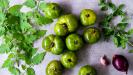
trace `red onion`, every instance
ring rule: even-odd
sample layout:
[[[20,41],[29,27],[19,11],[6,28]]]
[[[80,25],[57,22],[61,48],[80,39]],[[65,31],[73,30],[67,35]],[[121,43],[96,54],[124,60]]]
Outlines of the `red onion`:
[[[127,75],[129,65],[128,61],[124,56],[120,55],[114,55],[113,58],[112,63],[114,67],[115,68],[119,71],[124,72],[126,72]]]

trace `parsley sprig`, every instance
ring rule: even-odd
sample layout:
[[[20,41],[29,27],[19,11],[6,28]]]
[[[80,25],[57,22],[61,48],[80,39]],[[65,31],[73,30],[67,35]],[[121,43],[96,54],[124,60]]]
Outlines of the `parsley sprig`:
[[[110,10],[111,10],[111,13],[106,14],[106,16],[100,24],[102,28],[103,32],[105,38],[107,39],[111,37],[112,37],[112,39],[115,45],[118,47],[126,48],[126,45],[129,44],[132,46],[133,46],[133,44],[129,41],[133,32],[133,29],[128,29],[130,30],[126,31],[126,27],[128,26],[129,22],[128,23],[128,18],[125,11],[123,10],[124,4],[119,5],[118,7],[114,4],[111,2],[106,1],[108,0],[100,0],[99,7],[100,5],[101,10],[105,11]],[[112,21],[115,17],[119,16],[121,17],[121,21],[116,25],[114,25],[113,26]]]
[[[36,8],[39,8],[39,5],[37,5],[37,1],[40,2],[39,0],[26,0],[23,4],[19,5],[15,5],[10,7],[9,4],[9,0],[0,0],[0,37],[3,38],[2,43],[0,46],[0,54],[8,54],[8,58],[5,61],[2,66],[2,68],[6,68],[14,75],[18,75],[23,74],[23,71],[26,72],[27,75],[35,75],[35,72],[33,68],[35,64],[36,65],[42,62],[46,53],[45,51],[41,52],[37,51],[38,49],[33,47],[33,44],[36,40],[45,35],[46,31],[47,30],[39,30],[35,28],[34,28],[32,24],[41,25],[45,25],[50,23],[54,21],[53,20],[46,17],[39,12],[40,9],[41,11],[41,7],[39,10]],[[20,10],[24,5],[34,10],[26,13],[21,12]],[[45,4],[44,0],[41,4],[43,3],[43,5]],[[22,62],[24,63],[21,63]]]

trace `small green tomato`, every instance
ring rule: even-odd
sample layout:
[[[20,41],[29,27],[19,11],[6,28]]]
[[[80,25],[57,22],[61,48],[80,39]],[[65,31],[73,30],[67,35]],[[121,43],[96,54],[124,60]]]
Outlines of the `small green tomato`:
[[[61,62],[64,67],[68,69],[73,68],[77,63],[77,57],[75,53],[73,52],[69,52],[71,51],[64,53],[61,57]]]
[[[84,36],[85,41],[90,44],[96,43],[100,38],[100,31],[96,28],[91,28],[93,27],[86,29],[83,34]]]
[[[59,4],[55,3],[48,3],[47,2],[46,7],[44,11],[44,13],[46,17],[54,19],[59,17],[61,13],[61,6],[60,8]]]
[[[75,51],[80,49],[83,45],[83,41],[81,37],[79,35],[75,34],[71,34],[67,36],[66,41],[66,45],[68,49],[68,50]]]
[[[63,39],[62,41],[61,37],[51,34],[52,35],[49,35],[43,39],[42,46],[45,50],[53,53],[54,54],[58,55],[62,53],[65,45],[64,44]]]
[[[79,74],[77,75],[96,75],[96,71],[92,66],[88,65],[81,67],[79,71]]]
[[[63,69],[61,64],[60,61],[56,60],[51,61],[47,66],[46,69],[46,75],[62,75],[62,69]]]
[[[96,15],[94,11],[90,9],[83,9],[80,14],[80,19],[83,26],[88,26],[93,25],[96,21]]]
[[[55,31],[56,35],[60,36],[64,36],[68,34],[69,33],[76,31],[76,30],[78,26],[78,22],[75,16],[71,14],[67,14],[69,15],[64,15],[59,18],[54,28],[54,33]]]

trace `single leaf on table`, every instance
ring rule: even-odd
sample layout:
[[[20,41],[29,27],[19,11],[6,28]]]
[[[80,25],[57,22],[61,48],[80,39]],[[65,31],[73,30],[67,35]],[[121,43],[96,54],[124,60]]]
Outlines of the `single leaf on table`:
[[[17,16],[15,16],[11,14],[6,14],[7,17],[6,21],[9,26],[9,27],[13,27],[11,25],[19,24],[20,20],[21,19]],[[16,25],[16,27],[17,27],[17,26]]]
[[[113,14],[115,16],[119,16],[117,15],[121,16],[125,16],[127,14],[121,9],[123,9],[125,5],[124,4],[120,4],[122,5],[118,5],[120,6],[115,10]]]
[[[32,19],[33,17],[33,13],[34,12],[30,11],[26,13],[26,15],[28,19]]]
[[[25,0],[27,1],[23,4],[29,7],[34,8],[36,5],[36,0]]]
[[[21,67],[24,71],[26,69],[26,65],[21,65]]]
[[[47,52],[41,52],[43,53],[39,53],[35,55],[32,59],[32,63],[35,65],[36,65],[42,62],[46,53]]]
[[[47,6],[47,3],[43,2],[40,2],[39,5],[39,10],[40,8],[43,12]]]
[[[0,54],[5,53],[6,53],[10,52],[10,46],[7,44],[1,44],[0,47]]]
[[[128,23],[118,23],[117,26],[118,29],[121,30],[125,30],[126,26],[127,28]]]
[[[0,27],[0,36],[2,36],[5,32],[5,28],[1,26]]]
[[[129,50],[129,53],[133,53],[133,50]]]
[[[38,16],[35,20],[35,22],[39,25],[44,25],[49,24],[53,22],[53,20],[44,16],[40,16],[42,15]]]
[[[114,11],[118,8],[115,6],[116,5],[110,2],[108,3],[108,7],[112,9]]]
[[[11,44],[11,42],[13,39],[13,35],[11,34],[7,34],[9,35],[6,35],[3,37],[6,44]]]
[[[42,15],[37,11],[36,11],[32,14],[35,16],[33,16],[36,24],[39,25],[45,25],[53,22],[53,19],[48,18]]]
[[[126,41],[125,40],[121,40],[120,42],[123,49],[127,48],[126,47]]]
[[[125,35],[121,35],[119,36],[120,38],[120,43],[122,48],[125,49],[126,47],[126,45],[128,41],[128,37]]]
[[[36,48],[32,48],[31,51],[31,55],[34,56],[37,52],[38,49]]]
[[[11,67],[7,69],[11,72],[12,75],[20,75],[20,70],[19,69],[14,67]]]
[[[112,15],[114,14],[110,14],[108,15],[107,15],[101,23],[101,24],[103,27],[104,28],[105,27],[109,27],[110,23],[110,22],[114,16]]]
[[[3,64],[2,67],[3,68],[7,68],[15,66],[14,65],[14,61],[10,59],[6,59]]]
[[[32,34],[24,36],[24,39],[25,43],[30,44],[31,43],[32,44],[37,38],[37,36],[35,35],[30,35]]]
[[[37,30],[36,34],[38,39],[46,34],[47,30]]]
[[[131,30],[128,30],[128,34],[130,35],[133,34],[133,29],[129,29]]]
[[[103,30],[105,38],[107,38],[114,34],[114,30],[110,28],[104,28]]]
[[[115,36],[113,37],[113,41],[117,48],[119,45],[119,38]]]
[[[10,53],[8,56],[8,59],[14,58],[15,56],[15,54],[14,53]]]
[[[29,30],[29,29],[33,27],[27,22],[22,22],[20,25],[21,28],[23,32],[25,32]]]
[[[9,13],[15,16],[19,16],[20,14],[20,10],[22,7],[22,5],[15,5],[13,6],[8,9],[8,13]]]
[[[5,14],[2,12],[0,12],[0,25],[2,25],[5,19]]]
[[[0,0],[0,7],[3,8],[8,8],[9,6],[9,0]]]
[[[35,72],[33,68],[27,68],[27,75],[35,75]]]
[[[99,5],[101,10],[107,10],[108,9],[108,5],[106,1],[107,0],[100,0]]]

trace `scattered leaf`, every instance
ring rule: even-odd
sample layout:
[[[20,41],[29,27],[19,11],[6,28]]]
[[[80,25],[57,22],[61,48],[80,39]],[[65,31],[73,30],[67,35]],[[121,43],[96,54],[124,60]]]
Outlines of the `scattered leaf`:
[[[16,75],[20,75],[20,73],[19,69],[14,67],[10,67],[8,70],[12,73],[10,74]]]
[[[8,9],[8,11],[9,13],[15,16],[19,16],[20,14],[20,10],[22,6],[23,5],[15,5],[11,7]]]
[[[39,30],[36,32],[37,38],[39,38],[45,35],[47,31],[48,30]]]
[[[39,53],[35,55],[32,59],[32,63],[35,65],[36,65],[42,62],[42,60],[43,60],[46,53],[47,52],[41,52],[43,53]]]
[[[15,66],[14,65],[14,61],[10,59],[6,59],[4,62],[4,65],[3,63],[2,68],[7,68]]]
[[[129,53],[133,53],[133,50],[129,50]]]
[[[35,72],[33,68],[27,68],[27,75],[35,75]]]
[[[9,4],[8,0],[0,0],[0,7],[4,8],[8,8]]]
[[[10,52],[10,46],[7,44],[1,44],[0,47],[0,55],[2,53],[6,53]]]
[[[25,0],[27,1],[23,4],[29,7],[34,8],[36,5],[36,1],[34,0]]]
[[[131,34],[129,35],[133,34],[133,29],[129,29],[131,30],[128,30],[128,34]]]
[[[42,1],[39,5],[39,8],[44,11],[47,6],[47,3],[43,2]]]

